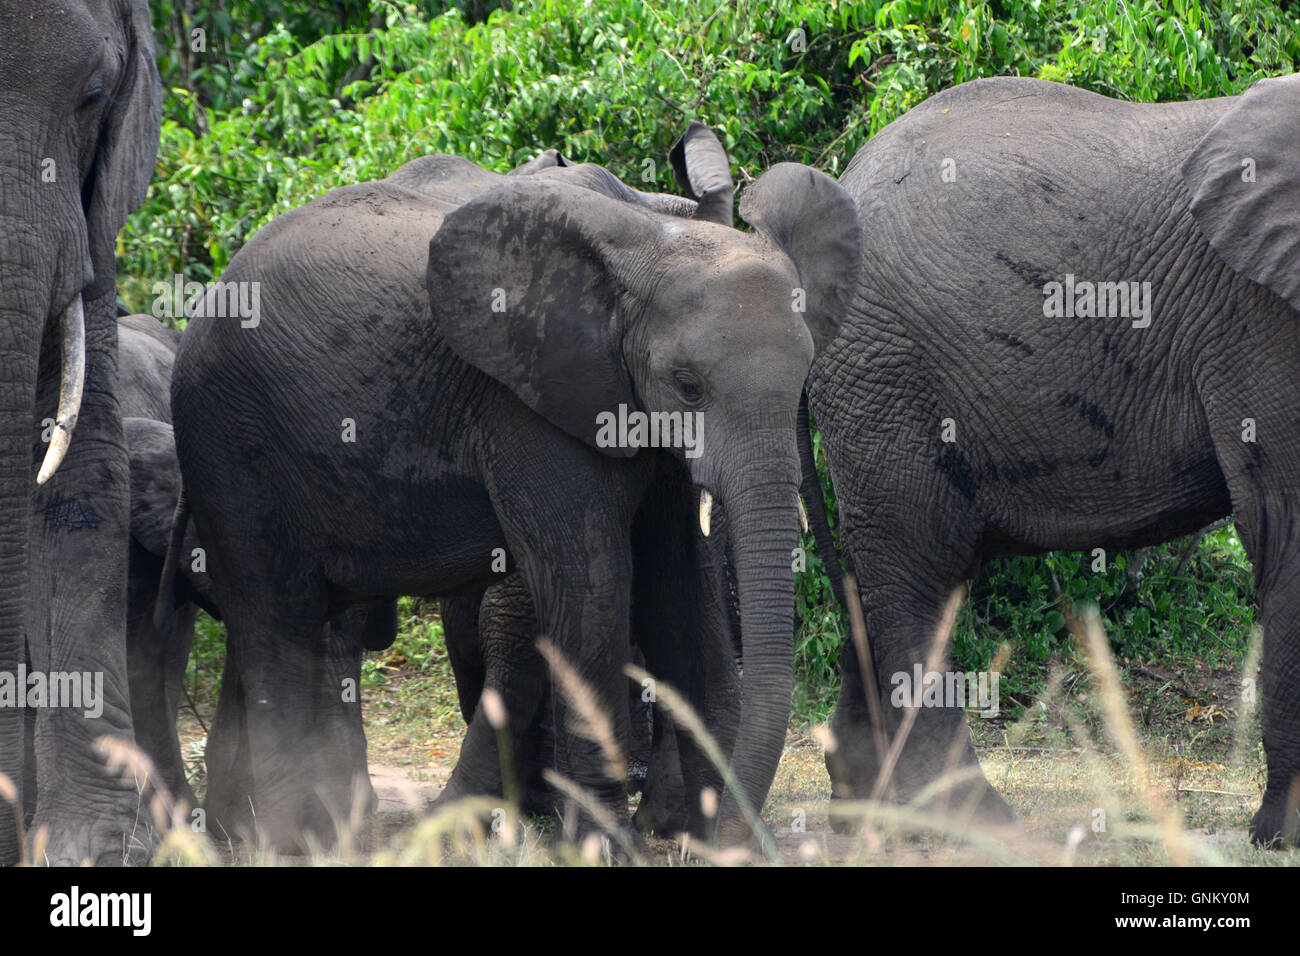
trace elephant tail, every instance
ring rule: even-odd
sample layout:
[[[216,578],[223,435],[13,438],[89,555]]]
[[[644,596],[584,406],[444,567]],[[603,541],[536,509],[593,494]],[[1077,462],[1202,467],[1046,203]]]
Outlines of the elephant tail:
[[[796,427],[796,437],[801,465],[801,480],[800,493],[806,507],[808,522],[834,594],[842,609],[847,613],[848,605],[844,583],[844,576],[830,526],[827,508],[816,466],[815,455],[811,436],[807,390],[806,386],[802,393]]]
[[[153,621],[155,629],[161,633],[175,606],[175,583],[179,554],[182,550],[189,517],[189,508],[186,494],[182,486],[178,496],[169,541],[165,557],[154,608]]]

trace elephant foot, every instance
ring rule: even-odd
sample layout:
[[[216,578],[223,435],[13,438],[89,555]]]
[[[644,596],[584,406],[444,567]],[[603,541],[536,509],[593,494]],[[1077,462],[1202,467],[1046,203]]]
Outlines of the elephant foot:
[[[347,798],[337,795],[331,798],[318,792],[286,794],[273,801],[244,794],[233,798],[221,795],[209,799],[205,807],[212,833],[219,840],[260,843],[283,855],[298,855],[331,850],[343,844],[355,845],[363,839],[371,815],[376,805],[373,789],[358,780],[358,785]]]
[[[777,843],[776,836],[766,822],[759,817],[757,823],[757,831],[751,828],[737,810],[729,812],[724,808],[713,834],[713,841],[718,850],[729,851],[742,850],[748,852],[755,862],[777,854]]]
[[[1248,830],[1250,843],[1266,849],[1280,849],[1300,846],[1297,835],[1300,830],[1300,814],[1294,805],[1287,807],[1287,801],[1282,800],[1270,801],[1267,793],[1263,803],[1253,818]]]
[[[640,833],[671,837],[690,829],[691,819],[686,807],[684,791],[650,783],[644,794],[633,817],[634,826]]]
[[[74,811],[38,811],[33,820],[27,848],[27,858],[38,865],[61,866],[80,866],[88,863],[97,867],[144,866],[150,862],[156,845],[156,836],[148,819],[148,809],[136,792],[113,794],[107,805],[99,799],[89,803],[86,808]],[[38,846],[44,831],[43,846]],[[41,851],[38,859],[36,849]]]
[[[998,831],[1019,831],[1020,824],[1013,810],[988,782],[968,741],[964,741],[956,750],[935,743],[966,733],[965,727],[950,719],[941,726],[925,726],[919,720],[900,756],[882,796],[891,803],[909,805],[928,814],[938,816],[963,829],[970,827]],[[836,747],[826,752],[825,760],[832,787],[832,801],[867,800],[875,790],[880,765],[869,724],[840,719],[838,712],[832,726]],[[839,834],[853,834],[861,824],[850,814],[831,812],[831,828]]]

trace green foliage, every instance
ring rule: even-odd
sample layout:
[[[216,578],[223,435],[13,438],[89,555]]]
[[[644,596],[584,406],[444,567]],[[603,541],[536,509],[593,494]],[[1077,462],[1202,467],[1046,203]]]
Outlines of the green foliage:
[[[178,273],[202,283],[216,278],[242,244],[271,218],[339,185],[382,177],[413,158],[441,150],[503,172],[550,146],[577,160],[600,162],[639,189],[675,190],[665,153],[689,119],[698,118],[717,130],[742,181],[785,159],[811,163],[836,176],[868,137],[917,103],[955,83],[992,75],[1040,76],[1135,101],[1194,98],[1238,93],[1259,76],[1289,71],[1300,54],[1300,18],[1285,0],[986,0],[523,0],[519,2],[355,0],[313,6],[274,0],[222,0],[190,13],[154,0],[155,33],[167,97],[158,168],[148,199],[121,237],[121,294],[128,307],[149,311],[155,285]],[[1159,578],[1178,563],[1167,548],[1153,552],[1140,589],[1125,588],[1123,555],[1100,577],[1080,571],[1080,555],[996,562],[976,587],[955,639],[962,665],[986,664],[1004,637],[1017,646],[1017,661],[1042,661],[1063,647],[1063,622],[1051,575],[1068,597],[1095,597],[1116,627],[1124,654],[1183,653],[1216,642],[1236,653],[1249,618],[1245,560],[1229,532],[1204,540],[1184,574],[1206,587]],[[809,559],[798,586],[797,716],[821,720],[832,707],[836,656],[846,630],[810,541]],[[205,30],[206,50],[192,50],[195,27]]]

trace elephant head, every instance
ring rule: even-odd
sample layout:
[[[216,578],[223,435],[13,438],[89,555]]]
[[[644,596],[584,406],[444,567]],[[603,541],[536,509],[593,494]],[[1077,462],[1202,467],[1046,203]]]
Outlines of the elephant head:
[[[815,348],[829,341],[840,323],[858,262],[860,242],[855,203],[838,185],[816,170],[792,163],[776,166],[747,189],[740,210],[753,232],[732,228],[729,162],[717,141],[700,126],[673,152],[698,203],[632,191],[600,167],[563,167],[512,178],[446,216],[430,244],[427,285],[442,335],[464,360],[508,387],[520,400],[561,430],[608,456],[632,456],[647,444],[672,445],[701,491],[700,523],[707,536],[715,502],[725,509],[734,543],[744,653],[743,706],[731,767],[741,793],[723,795],[719,837],[729,842],[744,835],[736,797],[759,811],[782,753],[793,680],[793,569],[800,467],[795,442],[795,416]]]
[[[0,7],[0,660],[0,671],[14,672],[24,653],[34,567],[52,575],[29,527],[35,484],[49,481],[68,450],[84,391],[109,392],[114,377],[115,239],[128,214],[142,202],[156,157],[160,117],[160,85],[154,61],[149,8],[144,0],[63,3],[7,3]],[[14,708],[0,708],[0,770],[21,787],[23,753],[22,714]],[[0,799],[0,863],[15,858],[14,827],[8,803]],[[48,449],[37,439],[39,421],[50,408],[55,387],[59,396]],[[107,631],[120,637],[125,622],[107,622]],[[51,360],[41,363],[43,344]]]

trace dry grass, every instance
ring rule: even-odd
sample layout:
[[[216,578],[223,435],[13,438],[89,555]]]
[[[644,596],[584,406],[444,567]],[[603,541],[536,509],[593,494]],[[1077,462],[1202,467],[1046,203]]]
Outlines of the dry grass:
[[[1087,675],[1068,679],[1060,668],[1017,721],[968,719],[984,773],[1016,812],[1023,825],[1016,831],[981,832],[906,806],[874,801],[832,803],[824,761],[825,728],[789,733],[782,762],[762,816],[777,839],[766,855],[718,852],[688,842],[657,839],[619,845],[591,839],[576,847],[558,838],[553,821],[523,818],[511,803],[500,799],[467,801],[428,814],[425,807],[455,763],[460,737],[441,726],[367,727],[376,779],[382,778],[380,812],[370,821],[356,812],[337,822],[340,845],[294,857],[280,856],[263,846],[215,845],[191,828],[188,808],[178,807],[164,789],[147,783],[156,776],[143,753],[118,741],[101,742],[109,766],[140,792],[140,819],[157,840],[154,865],[437,865],[520,866],[603,865],[612,861],[661,866],[749,863],[800,865],[938,866],[982,864],[1062,866],[1299,865],[1300,851],[1263,851],[1247,843],[1245,830],[1262,794],[1264,775],[1258,711],[1251,696],[1234,692],[1258,674],[1258,639],[1241,674],[1205,675],[1212,687],[1193,700],[1170,694],[1165,676],[1137,666],[1122,676],[1096,616],[1086,611],[1069,622],[1087,662]],[[589,703],[595,699],[557,653],[549,654],[559,688],[574,705],[582,732],[598,743],[612,768],[622,763],[608,719]],[[684,702],[660,681],[657,699],[726,771],[716,747]],[[580,789],[553,774],[550,782],[596,817],[606,813]],[[831,832],[830,814],[846,815],[859,825],[855,836]],[[947,638],[941,627],[928,657],[941,660]],[[1180,684],[1196,693],[1197,675],[1182,673]],[[14,799],[13,787],[0,777],[0,799]],[[40,833],[28,838],[39,857]]]

